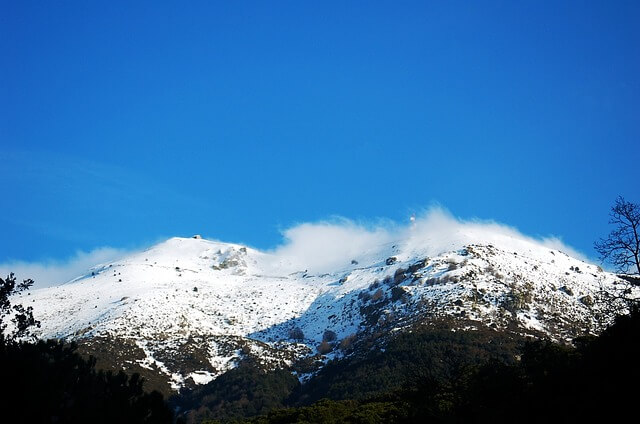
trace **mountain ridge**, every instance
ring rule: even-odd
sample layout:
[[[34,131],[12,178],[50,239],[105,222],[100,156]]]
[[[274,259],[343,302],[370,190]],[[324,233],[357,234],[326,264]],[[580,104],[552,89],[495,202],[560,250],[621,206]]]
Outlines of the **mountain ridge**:
[[[157,374],[174,390],[207,383],[248,358],[254,358],[267,369],[294,367],[300,360],[310,359],[314,366],[297,372],[302,380],[328,360],[346,355],[345,345],[371,334],[389,335],[444,317],[460,320],[460,329],[473,330],[474,326],[486,326],[526,335],[569,341],[579,335],[596,334],[610,324],[615,316],[629,310],[626,300],[640,297],[638,288],[602,269],[533,241],[499,234],[485,244],[471,243],[452,245],[434,256],[432,247],[408,240],[367,247],[362,253],[344,257],[343,265],[332,272],[314,272],[300,266],[296,260],[275,252],[263,252],[241,245],[194,238],[172,238],[123,259],[94,267],[87,274],[61,286],[36,290],[22,299],[34,307],[34,313],[42,322],[39,337],[79,341],[90,352],[104,352],[109,345],[118,345],[125,353],[110,351],[117,365]]]

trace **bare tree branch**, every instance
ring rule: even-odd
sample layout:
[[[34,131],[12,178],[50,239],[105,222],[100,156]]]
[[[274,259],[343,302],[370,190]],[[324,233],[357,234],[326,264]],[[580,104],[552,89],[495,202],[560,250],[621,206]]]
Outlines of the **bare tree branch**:
[[[594,247],[603,262],[606,261],[617,267],[618,271],[625,273],[633,272],[640,274],[640,206],[627,201],[621,196],[616,199],[615,204],[611,209],[609,224],[616,225],[616,228],[612,230],[607,238],[602,238],[594,243]]]

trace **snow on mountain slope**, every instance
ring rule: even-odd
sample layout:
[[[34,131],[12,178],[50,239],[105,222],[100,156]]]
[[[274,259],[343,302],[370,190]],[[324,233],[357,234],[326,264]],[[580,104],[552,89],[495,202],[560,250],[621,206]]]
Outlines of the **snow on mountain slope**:
[[[412,237],[360,247],[327,272],[314,272],[301,267],[301,260],[278,252],[265,253],[243,246],[193,238],[173,238],[127,258],[93,268],[88,274],[61,286],[36,290],[20,299],[34,307],[34,314],[42,323],[40,336],[79,340],[120,340],[138,353],[121,361],[166,375],[174,390],[186,384],[203,384],[236,365],[241,358],[254,357],[268,367],[288,366],[304,355],[314,354],[327,329],[336,334],[326,355],[341,355],[337,345],[343,340],[376,329],[394,330],[446,316],[500,328],[515,327],[519,332],[568,339],[582,334],[597,333],[628,306],[622,298],[638,298],[640,291],[614,275],[529,239],[497,232],[483,244],[472,231],[453,238],[450,243],[434,248],[436,242]]]

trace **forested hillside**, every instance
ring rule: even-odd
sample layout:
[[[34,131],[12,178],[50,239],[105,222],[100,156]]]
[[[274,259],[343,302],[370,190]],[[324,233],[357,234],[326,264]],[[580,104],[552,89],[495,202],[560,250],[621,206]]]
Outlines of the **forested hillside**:
[[[463,423],[562,422],[566,423],[591,422],[595,419],[620,420],[636,416],[635,404],[637,391],[634,387],[640,377],[640,345],[637,338],[640,333],[640,312],[636,308],[631,315],[621,317],[599,337],[575,340],[573,346],[562,345],[543,340],[527,341],[520,347],[514,361],[501,359],[497,356],[480,358],[471,349],[456,359],[465,336],[442,343],[443,339],[420,353],[440,351],[441,355],[432,356],[433,361],[421,361],[422,355],[397,359],[406,351],[400,346],[414,346],[434,335],[404,336],[394,343],[396,350],[373,354],[366,359],[356,360],[335,367],[345,367],[335,377],[335,384],[324,384],[325,391],[316,391],[334,367],[328,367],[306,387],[299,386],[299,392],[288,400],[294,404],[301,399],[299,393],[314,393],[309,399],[315,399],[323,394],[333,399],[323,399],[308,405],[278,409],[243,422],[259,424],[310,423]],[[372,380],[380,383],[377,395],[363,396],[362,388],[368,386]],[[514,346],[508,341],[505,354]],[[251,402],[251,397],[246,397],[244,402]],[[446,357],[453,359],[446,365]]]
[[[37,324],[29,309],[13,306],[4,296],[2,332],[0,339],[0,377],[10,388],[4,398],[5,416],[17,416],[21,422],[171,423],[234,422],[257,423],[384,423],[425,422],[448,423],[491,422],[586,422],[598,416],[612,418],[634,413],[635,392],[633,385],[640,377],[640,342],[640,308],[634,307],[629,315],[618,316],[613,325],[600,335],[575,339],[570,345],[480,326],[456,330],[445,320],[398,333],[382,342],[377,333],[348,347],[344,358],[330,361],[317,373],[305,373],[310,364],[301,361],[286,369],[266,370],[258,363],[250,359],[196,390],[184,390],[167,401],[158,392],[145,392],[143,381],[138,375],[99,370],[94,357],[84,358],[77,353],[75,345],[56,341],[30,341],[27,336],[29,327]],[[11,276],[2,282],[3,294],[10,294],[20,287]],[[8,318],[21,329],[19,336],[6,330]]]

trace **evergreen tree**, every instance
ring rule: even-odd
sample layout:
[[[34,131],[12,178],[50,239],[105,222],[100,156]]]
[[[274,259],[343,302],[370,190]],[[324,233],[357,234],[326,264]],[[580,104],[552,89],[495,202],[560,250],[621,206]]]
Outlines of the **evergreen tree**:
[[[77,353],[75,345],[53,340],[43,341],[30,336],[30,329],[41,324],[33,318],[32,308],[11,304],[11,297],[28,289],[34,283],[30,279],[17,284],[14,275],[10,274],[6,279],[0,279],[0,380],[3,384],[2,410],[0,410],[0,422],[51,423],[173,423],[173,413],[158,392],[144,393],[142,379],[136,374],[129,376],[122,371],[115,373],[95,370],[95,358],[84,359]]]
[[[7,342],[14,342],[18,340],[29,336],[31,327],[40,327],[40,322],[34,319],[31,306],[26,308],[19,304],[15,305],[11,305],[11,297],[21,293],[29,289],[35,283],[30,279],[24,280],[20,283],[17,283],[14,274],[10,273],[5,280],[0,277],[0,340]],[[13,324],[11,333],[6,332],[9,318]]]

